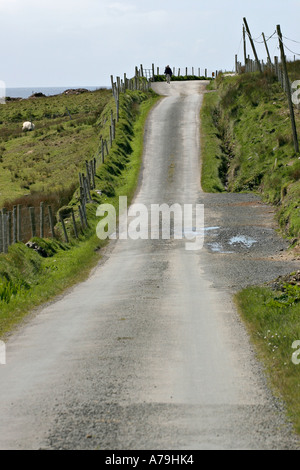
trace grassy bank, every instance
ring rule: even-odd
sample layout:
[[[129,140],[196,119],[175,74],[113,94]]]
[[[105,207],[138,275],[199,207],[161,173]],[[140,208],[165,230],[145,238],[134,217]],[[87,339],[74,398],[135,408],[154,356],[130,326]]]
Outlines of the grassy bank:
[[[120,97],[120,120],[117,126],[115,139],[104,164],[97,169],[96,182],[96,190],[92,192],[93,202],[87,205],[89,228],[85,233],[80,233],[78,241],[72,238],[72,232],[69,228],[70,243],[65,243],[61,240],[34,240],[44,251],[47,256],[43,257],[35,251],[22,244],[17,244],[10,247],[8,255],[0,255],[0,337],[2,337],[31,310],[61,293],[67,288],[86,278],[92,267],[96,265],[101,256],[101,248],[107,243],[98,239],[96,235],[96,226],[99,221],[96,216],[96,209],[100,203],[109,203],[118,208],[118,195],[127,195],[130,201],[133,196],[137,186],[142,157],[144,133],[144,125],[149,111],[158,98],[154,93],[129,92]],[[95,121],[95,125],[104,137],[109,131],[107,115],[110,117],[111,107],[115,108],[113,100],[109,99],[101,113]],[[69,207],[77,207],[79,192],[77,189],[68,204]],[[75,213],[76,218],[80,217]]]
[[[220,76],[212,85],[213,91],[206,95],[202,111],[202,151],[203,155],[202,188],[208,192],[254,192],[260,195],[264,201],[274,205],[282,235],[289,238],[294,247],[299,244],[300,232],[300,167],[299,154],[295,154],[293,143],[287,98],[274,76],[270,73],[260,74],[256,73],[232,77]],[[235,301],[255,346],[259,357],[265,365],[270,384],[276,395],[285,401],[289,417],[295,425],[296,432],[300,433],[300,397],[299,393],[300,373],[300,366],[295,363],[300,357],[292,346],[300,339],[300,273],[293,274],[277,280],[270,285],[248,288],[237,294]],[[289,64],[291,80],[296,79],[300,66],[300,62]],[[300,132],[300,118],[299,111],[295,109],[298,132]]]
[[[220,76],[215,82],[217,87],[216,91],[206,95],[202,110],[204,159],[203,163],[202,186],[205,191],[218,191],[227,190],[233,192],[254,191],[260,194],[263,200],[276,206],[280,227],[287,236],[295,238],[300,238],[300,215],[299,211],[300,191],[300,161],[294,150],[287,98],[275,77],[270,72],[263,74],[248,74],[232,77],[226,77]],[[297,126],[300,132],[300,112],[296,110]]]

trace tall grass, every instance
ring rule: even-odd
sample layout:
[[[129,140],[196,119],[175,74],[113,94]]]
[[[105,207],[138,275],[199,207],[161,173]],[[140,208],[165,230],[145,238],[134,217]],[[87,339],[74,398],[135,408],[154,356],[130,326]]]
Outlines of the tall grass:
[[[25,288],[28,288],[28,284],[27,284],[23,281],[19,281],[13,282],[13,281],[3,278],[1,279],[0,280],[0,304],[1,306],[1,302],[8,304],[9,304],[13,297],[20,295]]]

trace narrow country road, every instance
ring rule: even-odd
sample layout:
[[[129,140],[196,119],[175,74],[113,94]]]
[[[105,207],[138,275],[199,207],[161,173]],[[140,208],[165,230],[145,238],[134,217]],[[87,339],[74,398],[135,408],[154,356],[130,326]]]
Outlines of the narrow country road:
[[[11,336],[7,343],[7,366],[0,366],[0,449],[95,449],[116,450],[259,449],[296,449],[298,443],[285,419],[281,406],[268,390],[261,366],[257,362],[247,335],[232,302],[232,292],[241,285],[278,275],[294,266],[280,258],[283,243],[273,230],[272,213],[254,197],[247,195],[207,195],[200,191],[200,110],[206,82],[153,84],[156,91],[165,96],[150,113],[146,128],[143,166],[140,186],[134,202],[143,204],[204,203],[207,238],[202,251],[185,251],[185,240],[113,240],[105,252],[103,261],[87,280],[50,305],[44,308]],[[242,243],[246,238],[246,251]]]

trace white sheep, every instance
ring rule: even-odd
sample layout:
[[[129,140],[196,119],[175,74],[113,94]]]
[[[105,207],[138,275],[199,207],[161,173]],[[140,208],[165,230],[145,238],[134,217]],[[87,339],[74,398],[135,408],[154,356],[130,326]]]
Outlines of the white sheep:
[[[35,129],[35,125],[31,122],[27,122],[29,121],[25,122],[24,121],[22,131],[33,131]]]

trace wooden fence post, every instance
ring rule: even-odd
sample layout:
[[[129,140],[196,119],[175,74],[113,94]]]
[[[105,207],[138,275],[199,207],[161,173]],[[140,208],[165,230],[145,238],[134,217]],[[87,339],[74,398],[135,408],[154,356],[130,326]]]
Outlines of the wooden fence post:
[[[278,66],[278,56],[275,56],[274,59],[275,69],[275,73],[278,79],[279,64]]]
[[[271,58],[268,47],[267,42],[265,36],[264,32],[263,34],[262,32],[263,39],[265,46],[268,58],[268,61],[271,66],[272,61],[271,63]]]
[[[259,61],[255,46],[250,31],[246,18],[243,18],[243,19],[245,26],[252,48],[257,64],[257,66],[260,73],[261,71],[261,65]]]
[[[83,200],[84,198],[84,192],[83,183],[82,174],[83,173],[79,172],[79,182],[80,196],[80,200]]]
[[[61,212],[59,212],[59,216],[60,220],[63,230],[66,243],[69,243],[69,239],[65,225],[64,218]]]
[[[102,164],[103,164],[105,160],[104,149],[104,142],[102,138],[101,144],[102,158]]]
[[[245,67],[247,64],[247,54],[246,37],[246,32],[244,24],[243,26],[243,37],[244,53],[244,57]]]
[[[97,163],[96,159],[94,156],[93,163],[93,168],[94,180],[96,176]]]
[[[44,204],[42,201],[40,204],[40,238],[44,238],[44,232],[45,234],[44,227]]]
[[[88,180],[84,175],[83,177],[84,186],[85,190],[86,198],[86,202],[92,202],[90,191],[90,188]]]
[[[88,201],[87,187],[85,181],[85,176],[82,172],[82,177],[83,193],[83,204],[86,204]]]
[[[86,227],[90,226],[88,224],[86,209],[86,205],[84,204],[82,204],[81,207],[82,212]]]
[[[77,229],[75,216],[73,208],[71,210],[71,214],[73,225],[74,230],[75,238],[78,239],[78,233]]]
[[[96,185],[95,183],[96,169],[96,158],[92,158],[94,159],[90,161],[91,174],[92,182],[93,189],[95,189]]]
[[[82,206],[80,205],[78,205],[79,214],[80,216],[81,224],[83,231],[86,228],[84,216]]]
[[[12,245],[12,213],[9,211],[7,215],[7,245],[10,246]]]
[[[112,147],[113,140],[112,133],[112,127],[110,124],[110,146]]]
[[[89,163],[86,159],[85,163],[86,167],[86,178],[89,184],[89,188],[90,186],[90,172]]]
[[[285,85],[287,93],[291,121],[292,127],[293,136],[295,152],[299,154],[299,145],[297,133],[295,117],[292,99],[291,87],[288,73],[287,69],[286,58],[283,43],[281,29],[280,25],[277,25],[277,31],[279,39],[279,43],[281,54],[281,58],[282,62],[285,81]]]
[[[7,242],[7,212],[5,208],[3,208],[2,211],[2,236],[3,252],[5,255],[8,251]]]
[[[31,228],[32,238],[36,237],[36,226],[35,213],[35,209],[34,207],[30,207],[29,209],[30,217]]]
[[[23,206],[19,205],[17,207],[17,241],[20,242],[22,241],[22,207]]]
[[[90,183],[91,189],[94,189],[94,165],[92,160],[90,160],[89,163],[89,169],[90,179]]]
[[[2,249],[4,254],[8,253],[7,252],[7,216],[6,209],[2,209],[1,213],[2,223]]]

